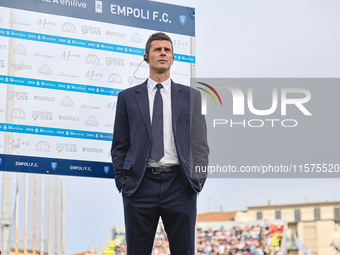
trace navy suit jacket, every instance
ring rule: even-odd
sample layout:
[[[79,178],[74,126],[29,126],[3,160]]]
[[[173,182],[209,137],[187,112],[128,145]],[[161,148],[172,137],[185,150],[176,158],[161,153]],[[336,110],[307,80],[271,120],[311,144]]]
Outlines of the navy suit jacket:
[[[137,189],[144,175],[150,154],[151,142],[151,128],[147,84],[146,80],[143,84],[126,89],[118,94],[113,140],[111,152],[114,170],[116,175],[115,179],[118,190],[122,188],[123,192],[126,196],[131,196]],[[205,182],[206,175],[193,172],[195,166],[207,166],[209,150],[207,143],[207,136],[205,119],[201,112],[201,98],[200,93],[196,90],[187,86],[177,84],[171,81],[171,93],[172,125],[175,144],[182,175],[185,184],[196,192],[200,192]]]

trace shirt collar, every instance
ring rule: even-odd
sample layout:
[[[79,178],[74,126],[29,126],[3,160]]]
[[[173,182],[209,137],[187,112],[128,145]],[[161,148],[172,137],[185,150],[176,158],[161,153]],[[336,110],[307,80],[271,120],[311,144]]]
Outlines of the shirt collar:
[[[159,83],[153,80],[149,77],[148,80],[147,85],[149,90],[152,90],[157,89],[156,86]],[[171,84],[171,80],[169,77],[168,79],[162,82],[161,84],[162,84],[164,89],[168,92],[170,90]]]

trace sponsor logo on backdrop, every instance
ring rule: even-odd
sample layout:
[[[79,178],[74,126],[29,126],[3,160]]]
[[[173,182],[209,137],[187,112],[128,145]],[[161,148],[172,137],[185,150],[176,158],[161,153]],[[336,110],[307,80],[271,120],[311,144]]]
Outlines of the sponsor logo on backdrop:
[[[139,33],[135,32],[132,36],[130,40],[133,42],[138,43],[143,43],[143,39],[141,37]]]
[[[0,45],[0,50],[6,50],[7,49],[7,45]]]
[[[34,95],[34,100],[49,102],[54,102],[55,100],[55,98],[53,97],[42,96],[38,96]]]
[[[72,166],[71,164],[70,169],[71,170],[86,171],[92,171],[91,167],[81,166]]]
[[[57,143],[56,146],[57,152],[59,153],[64,152],[69,153],[73,153],[77,152],[77,148],[76,144],[61,143]]]
[[[84,104],[79,106],[82,108],[88,109],[101,110],[101,107],[95,106]]]
[[[10,116],[13,119],[25,120],[26,119],[26,115],[23,109],[19,108],[15,108],[11,111]]]
[[[114,127],[113,126],[113,124],[111,123],[107,123],[103,126],[110,128]]]
[[[61,102],[61,106],[70,107],[74,107],[74,103],[70,96],[65,96]]]
[[[5,67],[5,63],[4,60],[0,60],[0,68],[4,68]]]
[[[102,153],[102,150],[104,149],[98,148],[92,148],[88,147],[84,147],[82,148],[83,152],[94,153]]]
[[[127,17],[132,16],[135,18],[137,18],[162,22],[167,23],[171,23],[171,20],[168,19],[169,15],[167,13],[163,13],[158,11],[153,11],[142,9],[137,8],[133,8],[126,6],[117,5],[111,4],[111,14],[127,16]]]
[[[99,65],[100,65],[100,61],[97,55],[94,54],[90,54],[86,57],[85,62],[86,64]]]
[[[51,151],[50,146],[51,145],[47,142],[43,140],[39,141],[35,146],[35,151],[44,152],[49,152]]]
[[[122,79],[120,75],[116,73],[113,73],[109,76],[108,81],[109,83],[118,84],[122,84]]]
[[[86,119],[85,124],[85,125],[90,126],[99,126],[99,124],[95,117],[96,116],[91,115]]]
[[[109,173],[110,167],[108,166],[104,166],[104,171],[107,175]]]
[[[107,66],[112,66],[110,65],[119,66],[124,66],[124,59],[120,58],[106,57],[106,61],[105,61]]]
[[[82,25],[82,33],[85,34],[100,35],[101,35],[101,29],[99,27],[95,27],[91,26]]]
[[[98,73],[92,70],[93,71],[90,71],[86,72],[84,76],[89,80],[91,80],[100,81],[100,80],[103,76],[103,74],[102,73]]]
[[[9,101],[14,100],[23,100],[27,101],[28,99],[28,92],[11,91],[8,91],[7,94],[7,98]]]
[[[32,113],[32,117],[34,121],[37,120],[53,120],[53,117],[52,112],[44,111],[34,111],[33,109]]]
[[[39,52],[37,52],[32,55],[36,57],[41,57],[46,58],[53,59],[56,57],[51,55],[45,54],[43,54]]]
[[[25,26],[31,26],[31,24],[19,21],[14,20],[10,20],[9,23],[11,24],[15,24]]]
[[[24,162],[16,161],[15,164],[16,166],[23,167],[39,167],[38,164],[39,163],[29,162]]]
[[[61,54],[61,58],[68,61],[75,61],[80,58],[80,55],[72,52],[70,51],[66,51]]]
[[[14,54],[21,55],[27,55],[27,51],[26,50],[22,44],[17,44],[15,48],[13,50]]]
[[[29,146],[29,142],[22,141],[19,137],[19,139],[14,139],[9,143],[9,147],[10,146],[14,149],[22,148],[25,147]]]
[[[63,115],[59,115],[59,120],[66,121],[80,122],[79,121],[80,117],[69,116]]]
[[[96,0],[95,3],[95,12],[100,13],[102,13],[102,1],[100,1]]]
[[[171,72],[171,75],[175,75],[180,76],[189,77],[189,74],[187,73],[182,73],[175,71]]]
[[[16,161],[15,164],[15,166],[24,167],[39,167],[38,164],[39,163],[31,162],[24,162]]]
[[[63,32],[72,33],[76,33],[76,28],[73,23],[69,22],[66,22],[62,25],[61,30]]]
[[[106,105],[106,109],[109,109],[110,111],[114,111],[116,107],[116,102],[110,102]]]
[[[138,85],[142,83],[142,81],[138,79],[136,79],[136,78],[132,76],[128,76],[128,84],[131,85]]]
[[[52,3],[55,4],[57,4],[69,6],[83,8],[85,9],[87,6],[88,5],[84,2],[81,2],[77,0],[53,0],[53,3],[52,1],[52,0],[39,0],[39,1]]]
[[[42,65],[38,70],[38,74],[47,75],[52,75],[52,71],[51,70],[47,64],[42,64]]]
[[[115,37],[119,37],[124,38],[126,34],[125,33],[121,33],[112,31],[106,31],[106,35],[112,36]]]
[[[176,40],[174,40],[173,43],[174,48],[183,49],[187,49],[188,46],[189,48],[189,43],[184,41],[185,40],[178,39]]]
[[[56,170],[57,168],[57,163],[55,162],[51,162],[51,166],[52,170]]]
[[[180,23],[184,26],[185,25],[187,21],[187,17],[184,15],[180,15],[179,17]]]
[[[32,65],[25,64],[21,63],[22,64],[15,63],[11,63],[11,68],[13,68],[15,70],[32,70]]]
[[[149,64],[145,63],[146,62],[139,64],[141,63],[134,62],[130,62],[130,66],[137,67],[139,66],[141,68],[148,68],[149,66]]]
[[[58,73],[58,76],[62,77],[75,78],[79,78],[79,76],[72,74],[68,74],[64,72],[60,72],[62,73]]]
[[[52,21],[50,21],[46,19],[40,19],[36,24],[42,28],[49,29],[51,29],[56,26],[56,23]]]

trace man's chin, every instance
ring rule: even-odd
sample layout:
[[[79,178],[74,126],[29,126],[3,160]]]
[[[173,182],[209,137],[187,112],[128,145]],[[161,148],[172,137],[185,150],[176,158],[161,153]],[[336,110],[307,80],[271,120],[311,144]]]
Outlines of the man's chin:
[[[167,73],[165,72],[169,71],[170,68],[163,67],[165,68],[159,68],[155,69],[157,73]]]

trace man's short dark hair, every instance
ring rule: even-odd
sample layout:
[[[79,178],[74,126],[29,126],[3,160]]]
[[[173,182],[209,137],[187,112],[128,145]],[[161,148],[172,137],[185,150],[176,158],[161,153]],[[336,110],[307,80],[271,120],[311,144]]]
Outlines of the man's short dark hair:
[[[172,54],[173,52],[173,45],[172,41],[170,37],[164,33],[160,32],[158,32],[153,34],[149,37],[149,38],[146,44],[145,48],[145,52],[148,56],[149,52],[149,49],[150,51],[152,41],[158,40],[162,40],[169,41],[171,43],[172,49]]]

